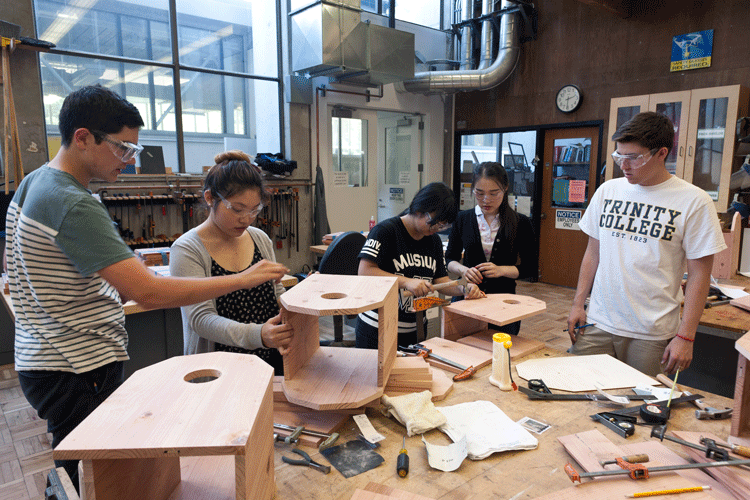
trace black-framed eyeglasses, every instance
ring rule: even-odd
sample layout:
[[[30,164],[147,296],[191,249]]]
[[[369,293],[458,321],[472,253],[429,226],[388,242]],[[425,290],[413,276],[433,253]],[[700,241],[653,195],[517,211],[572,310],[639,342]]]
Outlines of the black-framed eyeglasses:
[[[452,223],[442,222],[434,222],[430,213],[426,213],[427,221],[430,226],[435,226],[438,230],[439,231],[443,231],[448,229],[452,227]]]
[[[105,133],[97,131],[93,131],[91,133],[100,138],[107,143],[108,146],[114,155],[126,163],[138,157],[144,148],[140,145],[118,140]]]
[[[250,210],[245,210],[233,207],[231,203],[222,196],[221,193],[217,193],[222,202],[227,209],[230,210],[240,218],[247,217],[255,217],[261,212],[264,207],[264,203],[259,203],[256,207]]]

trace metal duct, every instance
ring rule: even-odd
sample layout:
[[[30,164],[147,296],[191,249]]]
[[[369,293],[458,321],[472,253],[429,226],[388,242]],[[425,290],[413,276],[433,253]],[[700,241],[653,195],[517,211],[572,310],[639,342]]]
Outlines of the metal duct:
[[[480,61],[478,67],[480,70],[489,67],[492,60],[492,45],[493,39],[492,24],[489,19],[485,19],[482,23],[481,39],[480,46]],[[494,7],[494,0],[482,0],[482,16],[487,16]]]
[[[472,60],[472,30],[471,25],[466,25],[461,29],[460,52],[460,70],[469,70],[473,69]],[[461,22],[469,21],[473,16],[473,0],[461,0]]]
[[[421,93],[449,93],[461,91],[484,90],[497,86],[505,80],[513,71],[518,61],[520,50],[517,31],[518,25],[518,12],[505,12],[500,19],[499,47],[497,56],[493,63],[488,68],[475,70],[435,71],[416,73],[414,79],[395,83],[396,90],[400,92]],[[505,9],[511,6],[511,0],[502,0],[501,9]]]

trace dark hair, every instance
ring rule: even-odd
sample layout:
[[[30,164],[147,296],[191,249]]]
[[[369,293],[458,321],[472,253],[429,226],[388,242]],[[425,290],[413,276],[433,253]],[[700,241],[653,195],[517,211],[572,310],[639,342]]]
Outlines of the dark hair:
[[[500,230],[504,236],[506,241],[510,242],[511,250],[516,249],[515,239],[518,223],[518,213],[510,206],[507,194],[509,189],[509,178],[507,172],[501,164],[496,162],[484,162],[474,167],[472,181],[472,190],[479,179],[486,178],[495,181],[505,192],[503,199],[499,207],[499,212]]]
[[[640,113],[619,127],[612,137],[612,141],[623,143],[636,143],[650,150],[659,149],[665,146],[670,152],[674,144],[674,124],[665,116],[658,113],[649,111]]]
[[[258,168],[252,164],[249,155],[239,150],[230,150],[216,155],[214,159],[215,165],[208,171],[204,183],[203,192],[210,191],[213,198],[218,199],[219,193],[226,198],[249,189],[258,189],[263,203],[268,202],[268,194],[265,189],[263,179]]]
[[[457,215],[457,207],[455,197],[453,192],[448,186],[441,182],[435,182],[427,185],[422,188],[416,193],[409,206],[401,215],[408,214],[424,214],[434,212],[432,220],[433,224],[444,223],[453,223]]]
[[[64,148],[70,145],[75,131],[81,128],[86,128],[94,135],[97,145],[102,139],[101,133],[112,134],[120,132],[124,127],[133,128],[139,128],[144,126],[143,120],[137,108],[131,103],[113,91],[98,84],[96,85],[83,87],[69,94],[63,102],[59,115],[59,129],[61,136],[61,144]]]

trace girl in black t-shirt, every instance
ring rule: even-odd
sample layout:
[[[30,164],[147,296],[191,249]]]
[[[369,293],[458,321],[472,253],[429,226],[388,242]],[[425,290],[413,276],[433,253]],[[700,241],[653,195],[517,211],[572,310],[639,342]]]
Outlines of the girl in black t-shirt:
[[[449,229],[455,219],[457,211],[454,194],[444,183],[431,183],[420,190],[415,196],[407,210],[399,216],[384,220],[371,230],[359,256],[358,275],[381,276],[397,276],[399,289],[411,291],[411,296],[400,301],[398,320],[398,344],[404,346],[417,342],[416,314],[412,310],[412,297],[422,297],[433,291],[432,285],[450,281],[446,270],[441,240],[437,233]],[[359,315],[355,331],[357,348],[378,348],[378,311],[368,311]],[[465,295],[467,299],[480,298],[482,294],[476,285],[469,284],[465,291],[460,285],[440,290],[447,295]]]

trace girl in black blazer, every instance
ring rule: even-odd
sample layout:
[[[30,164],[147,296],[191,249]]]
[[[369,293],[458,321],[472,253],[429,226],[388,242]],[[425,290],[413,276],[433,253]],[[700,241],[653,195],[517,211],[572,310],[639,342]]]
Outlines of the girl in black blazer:
[[[475,167],[472,182],[472,192],[478,202],[475,208],[460,212],[451,230],[447,249],[445,254],[448,270],[465,278],[467,282],[474,283],[485,293],[515,293],[516,279],[535,276],[536,268],[536,238],[529,218],[510,207],[507,196],[509,181],[506,171],[498,162],[485,162]],[[517,334],[520,328],[520,321],[496,328],[510,334]]]

